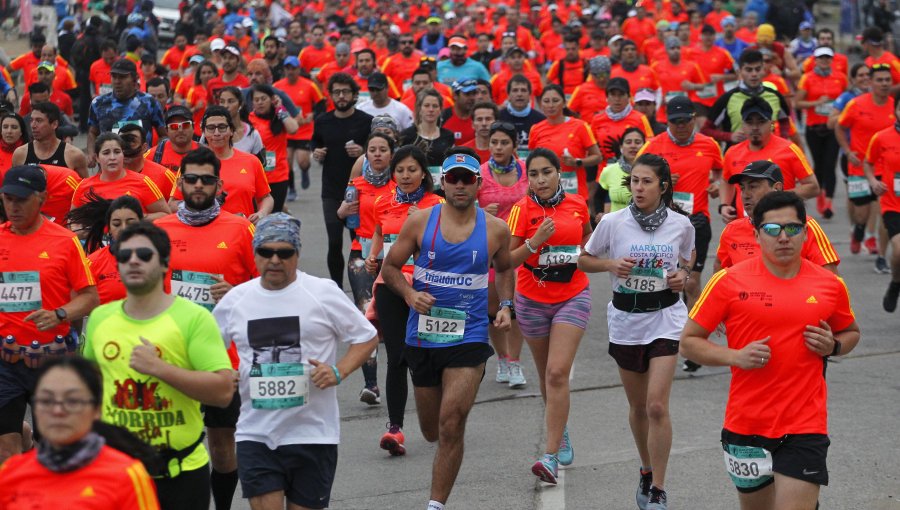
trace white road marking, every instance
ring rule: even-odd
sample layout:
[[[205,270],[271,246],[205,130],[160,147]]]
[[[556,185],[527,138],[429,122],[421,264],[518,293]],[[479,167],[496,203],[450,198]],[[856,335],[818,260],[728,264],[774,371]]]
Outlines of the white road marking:
[[[557,485],[546,484],[538,481],[539,487],[538,501],[536,506],[537,510],[563,510],[566,508],[565,501],[565,469],[559,469],[557,477]]]

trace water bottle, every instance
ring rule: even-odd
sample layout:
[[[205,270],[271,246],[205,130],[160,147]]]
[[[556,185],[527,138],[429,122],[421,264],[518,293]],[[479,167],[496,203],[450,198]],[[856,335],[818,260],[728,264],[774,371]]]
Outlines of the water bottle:
[[[39,368],[43,361],[43,358],[45,354],[45,350],[38,340],[34,340],[23,349],[23,360],[26,366],[33,369]]]
[[[78,352],[79,346],[79,340],[77,336],[73,334],[71,334],[65,337],[65,342],[67,350],[70,353]]]
[[[349,184],[346,189],[344,197],[344,200],[349,203],[356,202],[358,199],[358,190],[353,184]],[[360,225],[360,217],[358,213],[346,217],[345,222],[346,227],[350,229],[357,229]]]
[[[57,335],[54,339],[45,349],[48,355],[53,357],[62,356],[66,354],[68,350],[66,344],[65,338],[61,335]]]
[[[2,346],[2,351],[0,351],[0,358],[1,358],[8,363],[12,364],[18,362],[21,358],[21,354],[22,348],[17,343],[15,339],[12,335],[8,335],[3,339]]]

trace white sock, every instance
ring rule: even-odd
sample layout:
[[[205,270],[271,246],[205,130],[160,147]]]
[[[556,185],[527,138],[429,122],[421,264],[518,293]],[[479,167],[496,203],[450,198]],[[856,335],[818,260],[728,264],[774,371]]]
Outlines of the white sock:
[[[444,504],[441,503],[433,500],[430,500],[429,502],[426,510],[444,510]]]
[[[875,233],[873,232],[866,232],[865,238],[866,240],[870,238],[874,238],[875,237]]]

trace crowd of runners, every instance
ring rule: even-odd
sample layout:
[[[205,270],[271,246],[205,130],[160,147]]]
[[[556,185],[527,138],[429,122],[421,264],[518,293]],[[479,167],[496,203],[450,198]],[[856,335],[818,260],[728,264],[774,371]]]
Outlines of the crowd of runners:
[[[822,225],[835,224],[835,191],[847,189],[851,254],[869,254],[884,283],[883,311],[894,313],[900,292],[900,59],[893,55],[890,24],[861,31],[862,58],[840,54],[832,29],[819,27],[802,2],[747,2],[742,11],[722,0],[487,3],[403,1],[182,2],[177,21],[160,20],[148,1],[74,3],[51,36],[35,29],[28,50],[0,69],[0,170],[3,224],[0,233],[0,509],[66,507],[89,492],[96,509],[230,509],[238,483],[253,510],[328,508],[335,477],[341,430],[336,385],[360,384],[359,401],[386,408],[387,425],[365,446],[403,457],[410,428],[404,421],[411,380],[421,435],[437,445],[425,507],[444,510],[463,460],[466,420],[485,376],[515,389],[537,386],[544,401],[545,453],[520,465],[544,483],[556,484],[560,468],[576,461],[568,427],[570,374],[596,298],[607,301],[608,344],[629,404],[626,414],[639,458],[634,499],[639,510],[667,509],[666,475],[673,437],[668,400],[681,353],[685,372],[730,365],[732,375],[721,438],[725,466],[743,510],[817,509],[820,487],[828,484],[827,360],[851,352],[861,338],[834,247]],[[301,271],[301,218],[324,218],[327,276]],[[296,198],[319,180],[321,209],[305,210]],[[592,294],[588,272],[609,274],[612,296]],[[521,364],[522,345],[528,345],[535,366]],[[713,221],[725,223],[720,239],[713,239]],[[486,373],[487,361],[496,354],[496,372]]]

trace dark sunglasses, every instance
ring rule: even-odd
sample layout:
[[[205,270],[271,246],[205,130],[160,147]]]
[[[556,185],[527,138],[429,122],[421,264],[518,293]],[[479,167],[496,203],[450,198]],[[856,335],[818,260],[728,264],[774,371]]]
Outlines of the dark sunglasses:
[[[277,255],[279,259],[284,260],[292,258],[297,254],[296,249],[292,248],[287,248],[275,249],[262,247],[258,247],[255,251],[257,255],[266,259],[271,259],[275,255]]]
[[[182,178],[184,182],[190,185],[197,184],[198,180],[202,182],[203,185],[213,185],[217,183],[219,179],[217,176],[213,175],[206,174],[202,175],[192,174],[183,174]]]
[[[457,184],[459,181],[466,185],[471,185],[476,183],[478,178],[476,174],[466,171],[467,172],[453,172],[444,174],[444,180],[449,184]]]
[[[515,125],[509,122],[499,121],[491,124],[489,129],[492,131],[500,129],[510,131],[516,131]]]
[[[415,41],[411,40],[403,40],[398,42],[401,45],[413,45]]]
[[[759,229],[771,237],[778,237],[783,230],[788,237],[795,237],[803,231],[804,224],[800,223],[789,223],[785,224],[771,223],[765,223],[760,226]]]
[[[137,255],[138,259],[144,262],[149,262],[153,257],[155,253],[153,249],[145,247],[135,248],[136,249],[124,248],[120,248],[116,250],[115,255],[117,262],[121,264],[128,263],[131,259],[133,254]]]

